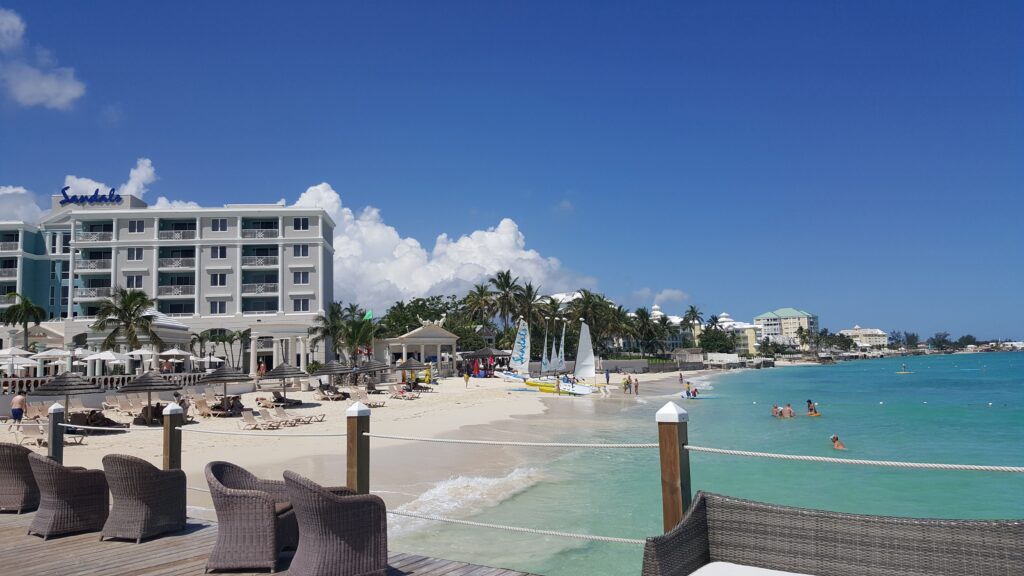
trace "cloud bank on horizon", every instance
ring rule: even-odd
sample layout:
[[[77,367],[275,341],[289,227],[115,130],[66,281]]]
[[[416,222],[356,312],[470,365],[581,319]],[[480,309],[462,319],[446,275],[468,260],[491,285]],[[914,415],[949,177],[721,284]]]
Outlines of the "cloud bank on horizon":
[[[58,66],[52,54],[44,48],[29,46],[25,40],[26,25],[19,15],[12,10],[0,8],[0,85],[7,96],[20,106],[27,107],[40,106],[51,109],[66,110],[87,91],[85,84],[76,78],[74,68]]]
[[[334,221],[334,295],[336,300],[355,302],[374,310],[384,310],[396,301],[430,295],[465,294],[474,284],[485,282],[498,271],[509,269],[524,282],[532,282],[548,294],[593,286],[596,281],[564,269],[557,258],[544,256],[527,246],[525,237],[514,220],[505,217],[494,227],[474,231],[454,239],[447,234],[440,234],[429,249],[414,238],[404,236],[394,227],[385,222],[378,207],[368,206],[358,211],[343,205],[341,196],[329,183],[320,183],[303,191],[293,205],[323,208]],[[46,213],[36,202],[34,195],[23,186],[0,186],[0,210],[28,223],[37,223]],[[117,188],[121,193],[143,198],[158,177],[150,158],[138,158],[125,183]],[[111,186],[88,177],[67,175],[63,184],[70,187],[69,194],[91,194],[95,189],[108,190]],[[162,195],[149,205],[153,209],[198,209],[201,205],[190,201],[173,200]]]

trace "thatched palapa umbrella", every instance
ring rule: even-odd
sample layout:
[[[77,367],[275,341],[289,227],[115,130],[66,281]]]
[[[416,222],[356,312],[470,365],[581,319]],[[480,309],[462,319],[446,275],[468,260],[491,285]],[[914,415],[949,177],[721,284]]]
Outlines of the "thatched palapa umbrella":
[[[285,381],[290,378],[299,378],[308,376],[307,373],[287,363],[283,363],[273,368],[263,376],[263,379],[281,379],[282,395],[287,399],[286,392]]]
[[[461,356],[465,359],[473,359],[495,357],[510,357],[511,353],[491,347],[486,347],[479,350],[462,353]]]
[[[72,395],[81,395],[99,393],[103,392],[101,387],[97,384],[87,380],[75,372],[64,372],[59,375],[52,378],[35,390],[29,393],[29,395],[45,396],[63,396],[65,400],[64,406],[66,411],[68,410],[69,398]]]
[[[251,382],[251,377],[238,371],[231,367],[225,365],[202,377],[198,382],[205,385],[216,384],[223,384],[223,396],[225,400],[222,400],[222,406],[226,406],[227,390],[227,384],[239,382]]]
[[[340,375],[352,374],[354,370],[351,366],[336,360],[331,360],[312,374],[314,376],[330,376],[333,383],[333,378]]]
[[[153,424],[153,419],[151,396],[153,392],[175,391],[181,388],[181,384],[173,382],[164,378],[157,372],[153,371],[149,371],[137,377],[119,389],[118,393],[136,393],[147,392],[147,405],[149,416],[149,424]]]

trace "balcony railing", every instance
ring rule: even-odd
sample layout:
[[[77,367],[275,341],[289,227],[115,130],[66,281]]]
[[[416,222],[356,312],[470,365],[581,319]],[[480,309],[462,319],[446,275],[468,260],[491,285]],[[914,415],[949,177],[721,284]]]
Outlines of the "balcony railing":
[[[161,268],[194,268],[196,264],[196,261],[194,257],[176,257],[172,258],[158,258],[158,266]]]
[[[195,285],[168,285],[166,286],[157,286],[157,292],[158,296],[189,296],[195,294]]]
[[[102,298],[109,297],[113,290],[109,287],[76,287],[74,290],[74,294],[75,298]]]
[[[261,339],[257,341],[257,350],[273,350],[274,346],[274,341],[271,339]],[[247,311],[244,313],[256,313],[258,312]]]
[[[242,284],[241,289],[242,294],[270,294],[277,293],[279,284],[275,283],[254,283],[250,284]]]
[[[76,238],[77,241],[111,241],[113,238],[113,233],[111,232],[95,231],[97,232],[89,231],[78,231]]]
[[[12,278],[17,276],[18,270],[17,268],[0,268],[0,278]]]
[[[279,261],[278,256],[242,256],[242,260],[241,262],[242,266],[277,266]]]
[[[107,270],[111,268],[111,259],[76,259],[75,264],[76,271],[87,270]]]
[[[196,230],[162,230],[158,232],[158,238],[162,240],[189,240],[194,239],[198,236]]]
[[[0,251],[18,251],[20,248],[20,242],[16,241],[12,241],[10,242],[6,241],[4,242],[0,242]]]
[[[17,301],[17,296],[9,296],[5,294],[0,297],[0,306],[5,306],[15,304]]]
[[[243,310],[243,315],[270,315],[277,314],[278,310]],[[262,349],[264,348],[259,348]]]
[[[258,239],[269,238],[277,238],[279,235],[279,230],[275,228],[271,229],[249,229],[243,228],[241,231],[242,238],[254,238]]]

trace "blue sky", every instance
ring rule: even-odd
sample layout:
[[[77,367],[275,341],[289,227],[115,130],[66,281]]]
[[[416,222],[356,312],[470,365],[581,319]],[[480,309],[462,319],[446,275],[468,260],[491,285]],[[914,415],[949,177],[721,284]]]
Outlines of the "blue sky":
[[[158,175],[148,194],[212,204],[295,199],[309,187],[326,181],[355,211],[372,204],[386,224],[430,251],[441,232],[455,238],[514,219],[527,247],[561,262],[556,271],[537,272],[549,285],[588,283],[626,305],[648,304],[663,289],[683,290],[688,300],[668,298],[662,306],[672,313],[690,304],[743,319],[785,305],[814,311],[830,329],[861,326],[1024,339],[1024,242],[1024,5],[1012,2],[749,2],[701,3],[505,2],[216,3],[0,2],[26,24],[23,45],[0,62],[10,72],[13,61],[47,71],[68,67],[84,91],[63,106],[26,103],[6,92],[0,96],[0,185],[24,187],[40,197],[60,189],[68,173],[119,185],[139,157],[151,159]]]

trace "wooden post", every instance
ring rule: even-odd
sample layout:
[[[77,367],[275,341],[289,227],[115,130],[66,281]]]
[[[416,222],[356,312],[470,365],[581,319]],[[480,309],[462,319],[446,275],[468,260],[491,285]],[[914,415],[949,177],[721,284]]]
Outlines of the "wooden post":
[[[682,520],[685,511],[692,502],[689,457],[685,447],[688,442],[688,415],[686,411],[673,402],[669,402],[655,413],[658,427],[661,473],[664,531],[668,532]]]
[[[181,469],[182,433],[179,429],[184,423],[184,416],[182,407],[175,402],[171,402],[162,410],[163,420],[163,470]]]
[[[346,410],[347,422],[347,487],[361,494],[369,494],[370,438],[363,435],[370,431],[370,409],[360,402],[356,402]]]
[[[63,465],[63,458],[64,436],[65,430],[62,425],[65,421],[65,407],[58,403],[52,404],[48,410],[48,433],[47,437],[48,447],[48,457]]]

